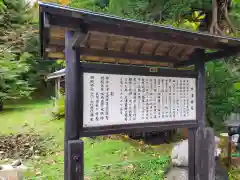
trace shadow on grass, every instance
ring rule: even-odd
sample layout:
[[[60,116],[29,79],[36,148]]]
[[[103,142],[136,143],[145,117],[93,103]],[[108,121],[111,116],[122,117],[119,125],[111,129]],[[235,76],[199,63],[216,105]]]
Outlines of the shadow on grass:
[[[13,112],[20,112],[25,110],[29,110],[33,109],[37,107],[44,107],[45,105],[50,103],[51,101],[48,99],[44,99],[46,100],[29,100],[21,101],[23,100],[17,101],[9,101],[5,103],[2,111],[0,111],[0,114],[5,114]]]
[[[18,112],[26,110],[26,107],[22,107],[21,105],[21,107],[13,106],[11,107],[4,107],[4,108],[0,113],[9,113],[15,111],[13,112]]]

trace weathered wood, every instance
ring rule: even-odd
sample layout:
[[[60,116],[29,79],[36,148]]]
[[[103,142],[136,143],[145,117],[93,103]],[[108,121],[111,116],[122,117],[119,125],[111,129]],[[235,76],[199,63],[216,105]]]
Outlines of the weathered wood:
[[[49,15],[48,13],[43,13],[43,17],[44,27],[46,28],[50,28]]]
[[[199,127],[196,133],[196,163],[196,180],[215,180],[215,148],[216,146],[214,136],[214,130],[210,128],[205,128]]]
[[[84,12],[78,12],[79,16],[84,14],[84,18],[68,17],[64,14],[55,15],[53,11],[49,11],[50,9],[49,7],[44,11],[51,13],[50,23],[52,27],[67,28],[74,29],[78,29],[80,24],[84,21],[88,24],[88,29],[91,31],[96,31],[100,32],[105,33],[115,34],[123,36],[130,36],[138,38],[157,40],[168,42],[170,41],[177,45],[187,45],[199,48],[219,49],[223,49],[227,47],[225,43],[214,41],[215,38],[218,38],[210,35],[193,33],[186,32],[161,26],[154,26],[150,24],[139,23],[131,21],[126,22],[126,21],[122,19],[117,22],[116,23],[116,19],[112,19],[108,17],[100,17],[100,15],[88,14]],[[209,39],[213,39],[213,41],[209,41]],[[118,26],[120,22],[121,26]]]
[[[81,55],[88,56],[104,57],[113,58],[118,58],[132,60],[154,61],[157,62],[169,62],[174,63],[178,62],[178,59],[173,57],[156,55],[154,56],[145,54],[135,53],[126,52],[109,50],[100,49],[96,49],[86,48],[80,47]],[[57,54],[56,53],[63,52],[64,50],[64,46],[54,46],[52,45],[45,49],[53,54],[55,52],[55,55],[52,57],[56,56],[57,58],[60,57],[64,58],[64,54],[63,53]],[[74,44],[78,43],[74,41],[76,43],[72,43]],[[49,52],[49,56],[51,56],[50,54]],[[75,47],[77,46],[72,45]]]
[[[87,36],[85,33],[81,32],[75,32],[72,39],[72,47],[76,48],[80,48],[79,47],[81,43],[81,42],[85,41],[84,40]]]
[[[157,76],[174,77],[178,77],[195,78],[197,77],[197,73],[193,71],[189,70],[179,70],[173,69],[159,68],[155,68],[139,66],[124,65],[114,64],[110,64],[90,63],[86,63],[82,62],[81,64],[81,68],[82,68],[84,72],[101,73],[118,74],[133,75],[146,76]],[[151,70],[154,69],[154,71]]]
[[[66,47],[65,51],[66,55],[66,66],[65,85],[66,89],[65,110],[65,134],[64,155],[65,159],[64,160],[64,179],[67,180],[76,180],[74,179],[69,179],[70,176],[68,162],[69,162],[68,143],[69,140],[75,140],[79,139],[79,133],[80,125],[79,121],[80,121],[82,117],[81,114],[81,103],[80,99],[81,97],[81,93],[80,80],[81,82],[80,70],[79,65],[80,67],[80,54],[79,49],[73,49],[72,46],[72,32],[67,31],[66,34],[66,41],[65,39]]]
[[[228,150],[227,154],[228,152],[227,159],[228,157],[227,162],[227,166],[230,167],[231,166],[232,156],[231,158],[232,146],[232,135],[231,137],[230,133],[229,131],[228,140]],[[227,130],[230,131],[230,128]]]
[[[61,86],[60,88],[61,77],[59,77],[55,79],[55,98],[58,99],[60,98],[61,92],[60,93]],[[56,106],[56,99],[54,103]]]
[[[176,68],[182,67],[186,66],[185,67],[193,65],[195,65],[195,64],[199,59],[200,61],[203,59],[201,59],[204,55],[204,50],[202,49],[195,49],[192,53],[188,60],[181,60],[183,61],[176,63],[178,64],[174,64],[175,69]]]
[[[196,71],[198,75],[197,76],[197,83],[196,102],[196,118],[198,122],[199,122],[201,127],[204,127],[205,125],[205,107],[206,109],[205,100],[205,66],[204,59],[197,59],[195,66],[196,69],[194,70]]]
[[[71,140],[69,141],[68,142],[68,152],[69,150],[68,157],[68,173],[69,175],[68,180],[84,180],[84,142],[81,140]]]
[[[236,47],[226,48],[226,49],[219,51],[211,53],[206,53],[204,58],[206,62],[215,60],[228,57],[232,56],[236,56],[238,55],[240,50],[240,46],[238,46]]]
[[[173,57],[165,56],[161,56],[157,55],[153,56],[144,54],[139,54],[127,52],[114,51],[106,50],[93,49],[81,48],[81,53],[84,55],[98,56],[102,57],[106,57],[121,58],[127,59],[132,60],[130,59],[141,60],[151,61],[162,62],[170,62],[174,63],[178,62],[178,59]]]
[[[175,128],[182,128],[186,127],[193,128],[197,128],[198,124],[196,122],[192,121],[191,122],[187,121],[172,121],[174,122],[150,123],[142,123],[125,125],[119,125],[105,126],[97,127],[83,128],[80,135],[83,137],[99,136],[113,134],[117,134],[133,132],[143,132],[160,131],[164,131],[171,130]]]
[[[240,47],[232,47],[230,48],[226,48],[226,49],[211,53],[205,53],[203,57],[203,58],[206,64],[207,61],[208,62],[221,59],[222,58],[224,58],[232,56],[238,56],[240,49]],[[190,58],[189,60],[186,60],[176,64],[175,66],[177,67],[188,66],[195,64],[195,60]]]
[[[188,131],[188,158],[189,156],[188,161],[189,161],[188,164],[189,169],[188,178],[190,180],[196,180],[195,168],[196,166],[196,132],[197,128],[189,128]]]

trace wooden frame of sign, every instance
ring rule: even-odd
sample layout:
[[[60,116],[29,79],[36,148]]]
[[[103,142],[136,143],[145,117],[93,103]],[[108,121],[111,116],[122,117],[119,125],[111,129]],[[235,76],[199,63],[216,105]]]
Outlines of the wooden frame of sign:
[[[66,99],[65,112],[66,110],[65,131],[64,162],[64,180],[84,180],[84,142],[78,138],[82,137],[95,136],[128,132],[133,130],[135,131],[168,129],[186,127],[189,131],[189,180],[214,180],[214,136],[212,130],[205,129],[205,62],[231,56],[238,54],[240,50],[240,40],[231,38],[222,37],[201,33],[195,33],[167,27],[101,14],[59,6],[54,4],[40,3],[40,28],[41,50],[42,56],[46,59],[66,59],[66,73],[65,77]],[[185,92],[178,92],[178,88],[174,89],[177,81],[182,82]],[[121,107],[121,96],[127,97],[128,104]],[[104,97],[97,102],[96,93],[102,93]],[[121,86],[121,82],[128,82],[127,91]],[[194,67],[186,71],[178,68],[192,66]],[[102,88],[101,79],[109,80]],[[146,102],[142,95],[143,91],[150,102]],[[140,83],[136,78],[141,78],[145,83]],[[164,88],[164,82],[168,84],[165,89],[161,89],[162,84]],[[134,97],[134,93],[140,93],[140,97]],[[180,107],[176,101],[180,101],[184,107]],[[112,114],[116,111],[116,119]],[[161,101],[153,102],[154,98]],[[205,51],[210,49],[215,52]],[[121,109],[126,110],[122,114]],[[104,105],[99,109],[100,104]],[[92,97],[96,97],[93,102]],[[109,98],[113,98],[112,102]],[[160,83],[153,83],[155,81]]]

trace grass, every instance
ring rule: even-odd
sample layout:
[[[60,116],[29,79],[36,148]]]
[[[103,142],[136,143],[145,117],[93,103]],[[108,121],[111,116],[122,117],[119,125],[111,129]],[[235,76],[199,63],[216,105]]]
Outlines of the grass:
[[[169,162],[166,156],[171,152],[172,145],[166,144],[159,146],[147,146],[141,143],[121,137],[114,136],[111,138],[100,137],[95,140],[84,138],[85,146],[84,156],[85,168],[85,180],[115,180],[119,179],[124,180],[148,180],[163,179],[164,169],[168,166]],[[36,101],[21,104],[13,104],[6,106],[4,111],[0,113],[1,132],[0,133],[6,135],[18,133],[32,133],[37,134],[44,138],[44,144],[48,150],[46,156],[31,159],[24,162],[26,166],[30,167],[29,171],[25,173],[26,180],[63,180],[63,148],[64,120],[58,120],[52,121],[51,113],[52,104],[47,101]],[[236,180],[240,179],[240,168],[232,168],[229,172],[229,180]]]
[[[239,168],[234,167],[232,168],[231,169],[228,174],[229,174],[229,180],[239,180],[240,178],[240,168]]]
[[[165,166],[168,164],[168,160],[167,156],[172,146],[167,145],[159,147],[151,147],[131,141],[127,141],[114,135],[113,138],[108,138],[100,137],[95,140],[88,138],[84,138],[84,145],[85,179],[115,179],[160,179],[163,175]],[[48,150],[46,156],[34,158],[23,163],[31,169],[25,174],[26,179],[33,180],[37,179],[58,180],[63,179],[63,150],[64,120],[58,120],[52,121],[51,113],[52,104],[47,101],[34,102],[23,104],[16,104],[8,105],[4,111],[0,113],[0,123],[5,125],[1,127],[1,134],[7,135],[13,133],[32,133],[37,134],[44,138],[44,144]]]

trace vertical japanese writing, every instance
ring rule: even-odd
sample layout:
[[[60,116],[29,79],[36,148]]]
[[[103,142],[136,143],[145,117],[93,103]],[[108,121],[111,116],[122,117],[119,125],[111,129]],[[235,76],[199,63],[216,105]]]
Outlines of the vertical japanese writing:
[[[157,116],[158,119],[161,119],[161,88],[160,90],[161,87],[160,82],[161,84],[161,80],[159,78],[157,81],[157,107],[158,111]]]
[[[124,120],[127,121],[128,121],[128,83],[127,78],[125,78],[124,85],[124,95],[125,93],[124,100]]]
[[[95,121],[98,121],[99,119],[99,102],[100,104],[99,94],[100,93],[96,92],[96,97],[95,110]]]
[[[121,76],[120,81],[120,114],[123,115],[123,79]]]
[[[137,100],[136,102],[137,94],[137,81],[136,83],[137,79],[136,81],[137,78],[133,78],[133,89],[132,87],[133,91],[133,120],[136,120],[136,116],[137,112],[136,113],[137,109]]]
[[[93,121],[94,119],[94,82],[95,84],[94,80],[94,76],[91,76],[90,79],[90,83],[89,81],[90,85],[90,121]]]
[[[109,118],[109,76],[106,76],[105,89],[105,98],[106,96],[105,101],[105,119],[108,120]]]
[[[153,116],[155,117],[153,117],[156,121],[157,117],[157,112],[158,114],[157,109],[157,79],[154,79],[153,82],[153,103],[154,101],[153,108],[154,113]]]
[[[99,79],[101,79],[100,84],[101,89],[100,96],[100,120],[104,120],[104,102],[105,96],[104,98],[104,93],[105,87],[104,89],[105,84],[105,80],[104,82],[105,77],[104,76],[100,76],[102,77]]]

